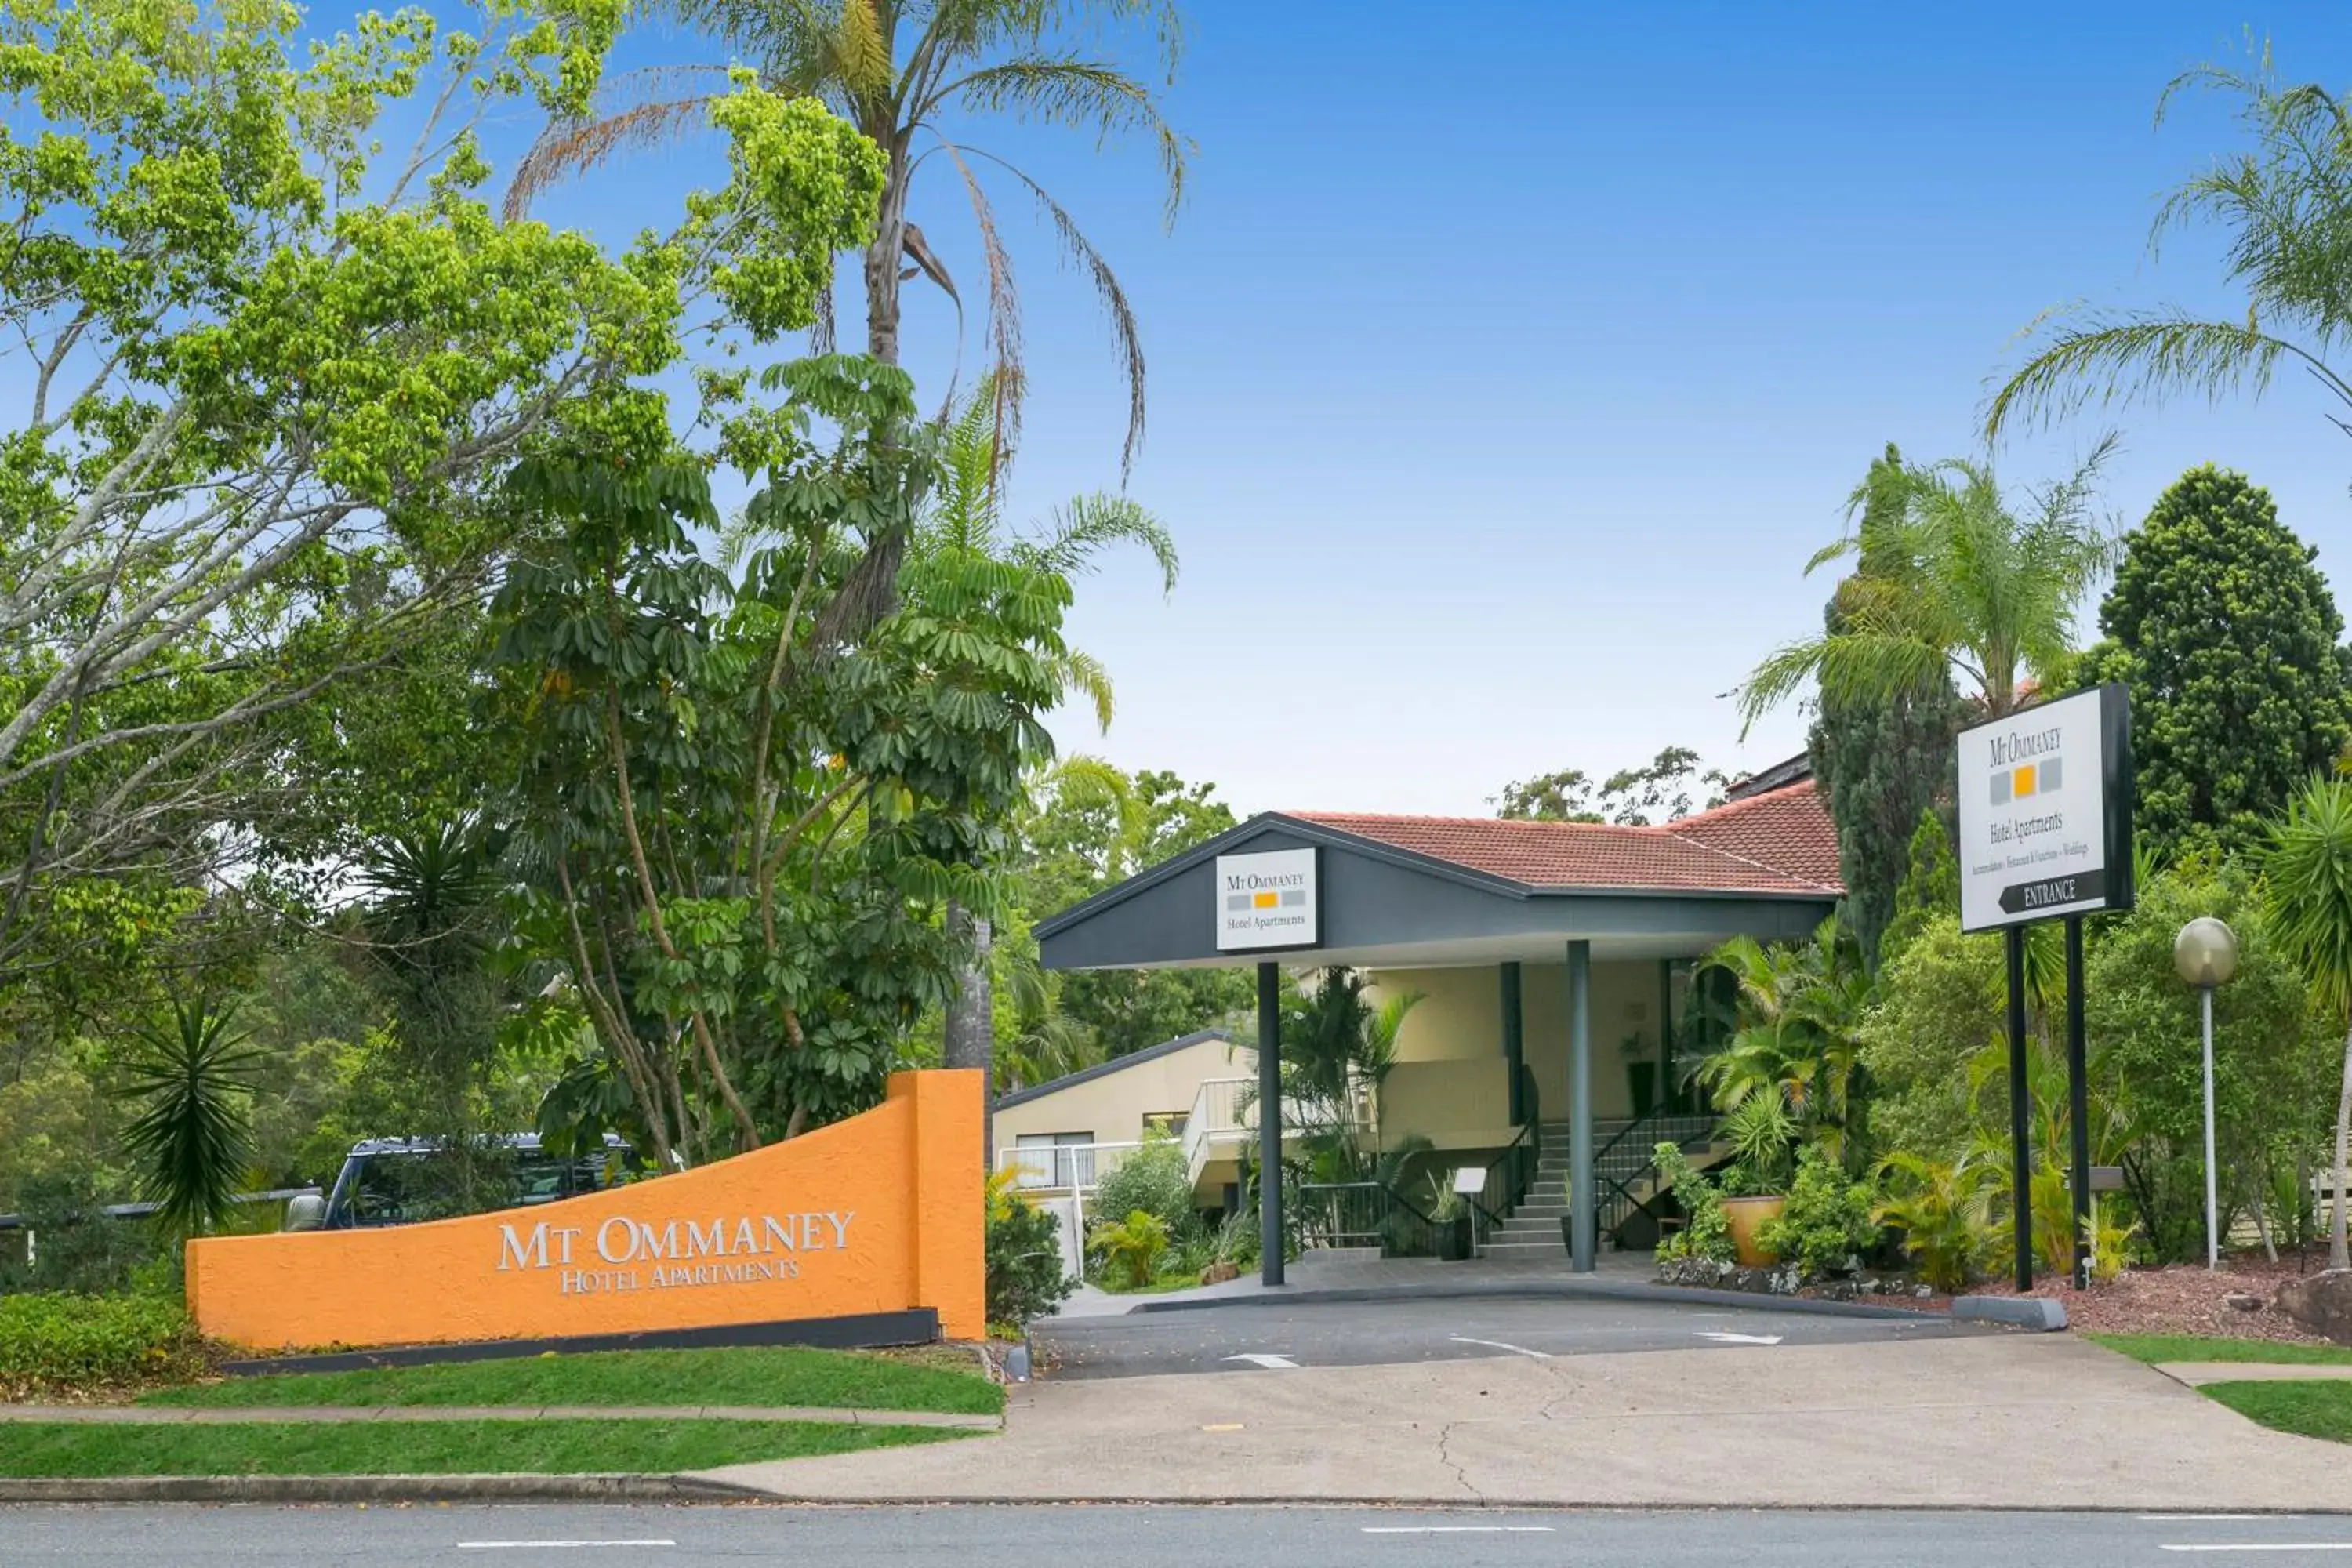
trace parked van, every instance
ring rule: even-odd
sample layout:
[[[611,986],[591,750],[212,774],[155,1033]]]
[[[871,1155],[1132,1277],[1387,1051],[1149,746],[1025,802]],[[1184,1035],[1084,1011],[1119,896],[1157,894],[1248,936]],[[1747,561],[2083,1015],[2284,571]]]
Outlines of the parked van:
[[[544,1203],[595,1192],[649,1170],[622,1138],[607,1132],[601,1147],[564,1158],[544,1151],[537,1133],[500,1135],[471,1152],[472,1170],[468,1173],[445,1141],[427,1138],[366,1139],[353,1145],[328,1194],[290,1201],[284,1227],[289,1230],[364,1228],[401,1225]]]

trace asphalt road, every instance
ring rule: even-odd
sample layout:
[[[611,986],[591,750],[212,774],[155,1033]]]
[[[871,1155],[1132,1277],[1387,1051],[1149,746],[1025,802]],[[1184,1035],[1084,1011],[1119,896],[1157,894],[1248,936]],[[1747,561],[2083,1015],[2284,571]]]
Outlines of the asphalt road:
[[[2342,1562],[2352,1544],[2352,1518],[1969,1513],[1774,1512],[1433,1513],[1335,1509],[928,1508],[805,1510],[751,1507],[506,1507],[484,1508],[0,1508],[0,1561],[14,1568],[334,1564],[338,1568],[403,1568],[454,1563],[686,1565],[773,1562],[882,1568],[972,1568],[972,1563],[1118,1563],[1134,1568],[1716,1568],[1729,1561],[1749,1568],[1980,1568],[1987,1563],[2063,1563],[2069,1568],[2143,1568],[2187,1562]]]
[[[2003,1331],[1933,1317],[1868,1319],[1772,1310],[1583,1299],[1487,1298],[1297,1305],[1273,1303],[1057,1321],[1034,1327],[1031,1340],[1049,1377],[1091,1378],[1205,1372],[1262,1372],[1295,1366],[1371,1365],[1518,1354],[1543,1358],[1613,1352],[1751,1347],[1766,1341],[1792,1345],[1864,1343]]]

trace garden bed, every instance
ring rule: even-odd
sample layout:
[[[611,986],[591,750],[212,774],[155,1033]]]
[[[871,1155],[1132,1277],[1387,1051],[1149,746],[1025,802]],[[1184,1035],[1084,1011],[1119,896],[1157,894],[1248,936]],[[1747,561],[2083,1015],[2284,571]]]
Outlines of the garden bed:
[[[2257,1255],[2226,1256],[2218,1273],[2191,1264],[2129,1269],[2084,1291],[2073,1290],[2062,1280],[2043,1280],[2032,1294],[2062,1302],[2071,1328],[2084,1332],[2118,1334],[2187,1334],[2316,1345],[2329,1342],[2276,1310],[2270,1302],[2280,1284],[2325,1267],[2319,1257],[2301,1269],[2291,1257],[2273,1265]],[[1978,1288],[1978,1294],[2015,1295],[2011,1286],[1994,1280]],[[2231,1296],[2258,1300],[2260,1308],[2250,1310],[2231,1302]]]
[[[1750,1268],[1698,1258],[1679,1258],[1659,1263],[1656,1282],[1668,1286],[1726,1290],[1796,1299],[1864,1302],[1926,1312],[1948,1311],[1950,1299],[1901,1272],[1868,1272],[1850,1278],[1805,1280],[1799,1269],[1790,1267]]]

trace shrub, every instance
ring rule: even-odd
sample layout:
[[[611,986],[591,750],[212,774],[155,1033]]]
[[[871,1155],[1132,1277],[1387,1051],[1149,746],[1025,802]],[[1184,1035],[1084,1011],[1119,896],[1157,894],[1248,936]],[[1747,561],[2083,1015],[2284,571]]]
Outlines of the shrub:
[[[1191,1176],[1181,1144],[1172,1138],[1155,1133],[1132,1153],[1103,1175],[1090,1204],[1095,1211],[1107,1215],[1123,1215],[1140,1211],[1152,1215],[1163,1224],[1171,1238],[1181,1243],[1201,1230]]]
[[[0,1298],[0,1399],[91,1392],[194,1377],[208,1369],[203,1343],[179,1304],[156,1297],[27,1294]]]
[[[16,1291],[102,1296],[134,1289],[144,1293],[151,1279],[159,1294],[176,1296],[180,1289],[180,1250],[175,1239],[151,1224],[108,1217],[95,1184],[84,1172],[57,1172],[25,1182],[19,1205],[25,1228],[0,1234],[0,1294]],[[35,1248],[27,1249],[27,1230],[37,1239]]]
[[[1963,1289],[1976,1278],[1982,1259],[1997,1240],[2000,1228],[1991,1215],[1992,1199],[2002,1174],[1998,1165],[1974,1151],[1954,1162],[1937,1162],[1906,1150],[1889,1156],[1881,1168],[1901,1181],[1897,1190],[1878,1203],[1874,1217],[1904,1230],[1906,1249],[1928,1284],[1948,1294]]]
[[[1122,1223],[1100,1225],[1089,1238],[1090,1248],[1102,1254],[1107,1281],[1136,1289],[1150,1284],[1156,1275],[1161,1257],[1167,1252],[1170,1239],[1167,1225],[1157,1215],[1139,1209],[1130,1212]]]
[[[1007,1326],[1017,1334],[1030,1321],[1050,1314],[1076,1286],[1065,1268],[1059,1243],[1059,1223],[1053,1215],[1035,1206],[1013,1189],[1018,1173],[1006,1170],[989,1177],[986,1194],[985,1261],[986,1317],[991,1324]]]
[[[1718,1194],[1673,1142],[1660,1142],[1653,1154],[1661,1184],[1670,1190],[1687,1217],[1685,1228],[1662,1239],[1655,1255],[1659,1262],[1693,1258],[1728,1264],[1736,1259],[1736,1250]]]
[[[1878,1237],[1874,1216],[1874,1195],[1869,1184],[1852,1181],[1816,1147],[1809,1145],[1801,1152],[1797,1170],[1781,1214],[1760,1227],[1758,1240],[1784,1261],[1798,1265],[1808,1278],[1850,1271]]]

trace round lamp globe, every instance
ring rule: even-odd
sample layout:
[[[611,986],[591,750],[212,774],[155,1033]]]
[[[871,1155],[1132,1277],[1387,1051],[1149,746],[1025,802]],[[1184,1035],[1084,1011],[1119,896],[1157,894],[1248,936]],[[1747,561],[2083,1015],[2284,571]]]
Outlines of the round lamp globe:
[[[2177,935],[2174,950],[2175,965],[2183,981],[2203,990],[2225,984],[2233,976],[2238,958],[2237,938],[2228,925],[2217,918],[2200,917],[2187,923]]]

